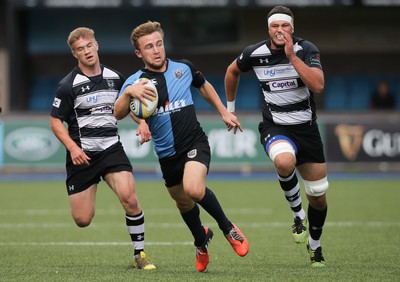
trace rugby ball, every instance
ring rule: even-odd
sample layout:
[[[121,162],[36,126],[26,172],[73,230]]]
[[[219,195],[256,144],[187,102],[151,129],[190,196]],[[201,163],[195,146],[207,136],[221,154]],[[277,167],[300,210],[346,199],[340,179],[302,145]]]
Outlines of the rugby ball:
[[[130,109],[133,114],[142,119],[145,119],[151,116],[156,109],[157,108],[158,100],[158,94],[157,89],[153,82],[150,80],[146,78],[140,78],[134,82],[134,84],[138,83],[141,81],[146,81],[146,86],[153,88],[156,95],[152,100],[147,100],[147,106],[144,105],[140,100],[136,98],[132,98],[130,102]]]

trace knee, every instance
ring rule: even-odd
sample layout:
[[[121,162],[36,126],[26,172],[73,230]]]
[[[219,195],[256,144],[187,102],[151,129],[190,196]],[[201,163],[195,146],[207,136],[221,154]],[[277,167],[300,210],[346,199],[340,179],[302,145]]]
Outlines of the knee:
[[[131,194],[121,198],[121,203],[125,205],[130,206],[132,208],[137,208],[138,206],[138,199],[136,195],[135,194]]]
[[[176,206],[181,213],[187,212],[188,211],[192,209],[195,203],[190,199],[186,199],[188,200],[176,200]]]
[[[76,225],[81,228],[83,228],[89,226],[92,220],[93,216],[89,216],[91,215],[87,216],[75,216],[73,217]]]
[[[137,214],[139,211],[140,213],[140,208],[137,196],[135,194],[131,194],[126,196],[120,197],[120,201],[125,210],[128,214]]]
[[[204,188],[196,186],[191,186],[189,189],[185,190],[186,194],[195,202],[197,202],[204,198],[205,190],[205,186]]]
[[[282,153],[275,158],[274,163],[275,166],[279,174],[279,175],[286,176],[290,175],[293,171],[295,167],[296,158],[290,153]]]
[[[268,154],[270,158],[274,164],[277,170],[280,175],[288,175],[292,173],[294,169],[296,162],[296,151],[292,144],[288,142],[284,141],[285,142],[274,142],[268,150]]]

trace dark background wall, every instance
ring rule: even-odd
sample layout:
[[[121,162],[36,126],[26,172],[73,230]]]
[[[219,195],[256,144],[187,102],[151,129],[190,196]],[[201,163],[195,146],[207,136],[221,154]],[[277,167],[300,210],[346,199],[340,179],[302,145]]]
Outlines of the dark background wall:
[[[58,81],[76,65],[76,60],[71,56],[66,40],[70,31],[79,26],[88,26],[94,28],[100,45],[101,61],[129,75],[142,66],[141,61],[134,56],[129,38],[131,30],[137,25],[148,20],[156,20],[161,22],[166,33],[167,55],[172,58],[188,58],[219,85],[228,64],[248,45],[265,39],[267,35],[267,21],[266,16],[271,7],[239,7],[234,5],[227,7],[129,7],[125,6],[117,8],[52,8],[41,6],[30,7],[24,4],[10,5],[3,1],[0,5],[0,48],[6,48],[10,58],[10,111],[47,111]],[[364,6],[355,1],[353,6],[333,5],[329,7],[296,6],[291,8],[295,15],[295,35],[308,39],[319,47],[327,81],[340,76],[344,84],[349,84],[340,91],[351,88],[351,83],[356,77],[364,81],[365,91],[372,90],[376,81],[382,78],[389,78],[394,89],[400,91],[400,85],[396,82],[400,76],[400,38],[398,34],[400,22],[397,18],[400,11],[400,7]],[[329,109],[329,105],[320,100],[320,107]],[[370,93],[365,93],[365,100]]]

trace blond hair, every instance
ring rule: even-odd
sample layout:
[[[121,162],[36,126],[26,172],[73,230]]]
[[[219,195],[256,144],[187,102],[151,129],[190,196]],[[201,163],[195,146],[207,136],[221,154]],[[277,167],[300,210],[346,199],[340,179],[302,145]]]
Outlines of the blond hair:
[[[147,22],[142,24],[133,29],[132,33],[131,34],[131,41],[136,50],[139,50],[139,45],[138,41],[140,37],[151,34],[154,32],[159,32],[161,35],[163,39],[164,37],[164,33],[159,22],[153,21],[155,22],[149,21]]]
[[[69,36],[68,37],[67,42],[72,51],[72,46],[75,42],[81,38],[95,38],[94,34],[94,30],[86,27],[79,27],[70,32]]]

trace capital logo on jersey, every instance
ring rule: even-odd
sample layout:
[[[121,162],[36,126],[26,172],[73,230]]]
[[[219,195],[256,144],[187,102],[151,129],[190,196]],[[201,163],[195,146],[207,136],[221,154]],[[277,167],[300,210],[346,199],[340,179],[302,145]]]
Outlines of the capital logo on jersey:
[[[338,124],[335,129],[335,134],[337,135],[341,151],[346,158],[351,161],[355,159],[361,147],[362,139],[363,139],[364,127],[359,125],[354,125]]]
[[[275,91],[280,90],[297,88],[298,86],[297,80],[293,79],[295,80],[278,81],[274,81],[269,83],[269,84],[271,91]]]

